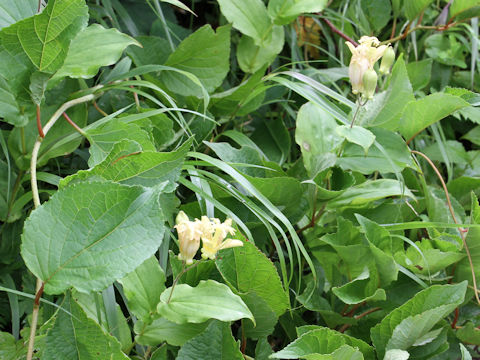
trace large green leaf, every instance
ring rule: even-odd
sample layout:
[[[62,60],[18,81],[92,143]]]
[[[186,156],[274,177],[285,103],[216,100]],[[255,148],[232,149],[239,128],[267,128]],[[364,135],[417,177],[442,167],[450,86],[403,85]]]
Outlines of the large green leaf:
[[[346,304],[358,304],[368,300],[375,301],[386,300],[386,294],[384,290],[378,288],[379,276],[375,268],[372,266],[369,268],[365,268],[364,272],[348,283],[341,286],[332,288],[332,292],[341,300]]]
[[[210,25],[205,25],[181,42],[177,48],[168,58],[165,65],[173,67],[194,74],[202,83],[208,92],[212,92],[221,85],[229,70],[230,48],[230,26],[219,27],[216,32],[212,29]],[[191,81],[181,74],[176,72],[166,71],[162,73],[160,78],[171,91],[187,96],[191,95],[202,96],[201,89],[197,86],[192,86]]]
[[[35,15],[37,11],[38,5],[38,0],[0,0],[0,30],[5,27],[9,26],[25,18]]]
[[[234,294],[229,287],[213,280],[201,281],[195,288],[185,284],[176,285],[172,290],[172,287],[166,289],[162,294],[157,309],[158,313],[169,320],[179,324],[190,323],[200,323],[212,318],[224,321],[234,321],[244,318],[248,318],[254,320],[253,315],[238,295]]]
[[[125,360],[129,359],[121,350],[121,345],[114,337],[104,332],[98,323],[87,317],[81,306],[68,295],[62,304],[63,311],[58,311],[54,326],[48,333],[46,341],[46,346],[42,358],[46,360],[78,360],[82,359],[115,360]]]
[[[459,305],[463,302],[467,286],[467,282],[463,282],[455,285],[434,285],[418,293],[412,298],[386,316],[381,322],[371,329],[371,337],[380,359],[383,358],[387,351],[396,349],[403,350],[407,350],[420,338],[429,332],[435,325],[439,321],[450,313]]]
[[[165,275],[158,262],[155,256],[153,256],[144,262],[133,271],[119,281],[123,286],[124,293],[127,298],[129,310],[139,319],[146,320],[156,312],[156,307],[160,299],[160,295],[165,289]]]
[[[256,45],[260,45],[265,41],[269,41],[272,33],[272,22],[269,17],[267,10],[262,0],[217,0],[220,6],[220,10],[227,20],[232,23],[234,28],[253,39]]]
[[[282,286],[280,278],[273,263],[260,251],[251,243],[245,241],[244,246],[225,250],[221,252],[221,256],[216,261],[217,267],[224,279],[242,294],[255,293],[265,301],[275,313],[279,316],[284,313],[289,306],[289,299]]]
[[[456,17],[455,20],[458,21],[466,18],[478,16],[480,13],[480,0],[455,0],[449,9],[450,17]]]
[[[334,165],[337,157],[335,150],[342,144],[343,138],[336,132],[337,124],[333,117],[327,112],[317,105],[309,101],[301,107],[298,113],[297,118],[295,137],[296,143],[300,146],[305,167],[309,173],[310,177],[314,177],[320,172]]]
[[[71,286],[81,291],[101,290],[133,270],[154,253],[161,243],[164,230],[162,209],[158,201],[159,194],[163,190],[165,183],[155,188],[144,188],[104,182],[106,183],[82,183],[71,186],[58,192],[47,202],[31,213],[25,224],[21,251],[25,263],[34,274],[45,283],[45,292],[52,294],[59,294]]]
[[[373,100],[369,101],[359,110],[358,117],[358,122],[364,126],[369,127],[377,126],[393,130],[397,129],[403,112],[408,102],[415,100],[403,57],[400,57],[393,66],[391,78],[387,90],[375,95]]]
[[[186,342],[199,334],[205,330],[209,323],[209,321],[201,323],[192,323],[178,324],[170,321],[162,317],[153,320],[150,324],[146,324],[139,320],[135,325],[134,330],[138,335],[134,338],[140,345],[154,346],[158,345],[165,341],[170,345],[181,346]]]
[[[246,35],[242,36],[237,47],[237,59],[241,70],[247,73],[254,73],[266,66],[271,64],[282,50],[284,46],[284,30],[282,26],[274,25],[272,29],[272,35],[261,44],[256,44],[254,38]]]
[[[286,25],[294,20],[303,13],[310,13],[321,12],[325,8],[327,1],[325,0],[271,0],[268,4],[268,13],[273,20],[275,24],[280,25]]]
[[[330,329],[314,326],[310,326],[312,330],[305,332],[296,340],[280,351],[270,356],[271,358],[282,359],[332,359],[330,360],[353,359],[349,357],[341,357],[340,354],[344,354],[343,351],[333,355],[335,351],[346,345],[350,347],[357,348],[364,356],[356,359],[375,360],[373,348],[363,341]],[[321,357],[317,355],[332,354],[332,357]]]
[[[14,56],[21,55],[26,55],[31,63],[37,70],[48,73],[52,73],[58,70],[62,65],[65,59],[71,41],[82,29],[86,27],[88,18],[88,8],[83,0],[50,0],[42,13],[18,22],[11,26],[3,29],[0,33],[0,42],[6,48],[8,52]]]
[[[203,332],[183,345],[178,353],[177,360],[195,360],[199,359],[206,360],[243,360],[244,358],[239,349],[239,347],[232,335],[229,323],[225,323],[218,321],[213,321]]]
[[[399,128],[401,134],[408,140],[409,140],[425,128],[439,121],[459,109],[470,106],[468,102],[464,100],[460,97],[444,93],[434,93],[416,101],[409,102],[404,111]]]
[[[111,65],[117,62],[125,49],[130,45],[142,46],[136,40],[127,35],[122,33],[115,29],[106,29],[100,25],[96,24],[92,24],[76,36],[72,41],[65,60],[62,67],[55,74],[54,79],[68,76],[74,78],[90,78],[96,75],[100,67]]]

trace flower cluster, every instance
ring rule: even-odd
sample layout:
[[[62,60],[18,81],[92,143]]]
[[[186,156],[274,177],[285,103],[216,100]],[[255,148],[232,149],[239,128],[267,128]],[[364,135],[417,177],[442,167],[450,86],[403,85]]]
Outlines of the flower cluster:
[[[376,88],[378,78],[377,74],[373,68],[374,64],[381,58],[380,73],[388,74],[395,57],[394,52],[390,45],[381,45],[378,39],[374,37],[363,36],[359,41],[360,44],[356,47],[350,42],[346,42],[352,54],[352,56],[349,67],[349,76],[352,87],[353,94],[361,94],[368,99],[372,98]]]
[[[234,236],[235,230],[232,226],[232,219],[226,219],[222,224],[219,219],[215,218],[210,219],[206,216],[202,216],[201,220],[195,219],[194,221],[190,221],[187,215],[181,210],[176,218],[176,223],[175,227],[178,234],[179,246],[180,250],[179,259],[184,261],[188,264],[193,264],[193,258],[196,254],[200,246],[200,240],[202,240],[202,258],[207,259],[215,259],[216,255],[219,250],[239,246],[243,246],[243,241],[232,239],[225,239],[229,234]]]

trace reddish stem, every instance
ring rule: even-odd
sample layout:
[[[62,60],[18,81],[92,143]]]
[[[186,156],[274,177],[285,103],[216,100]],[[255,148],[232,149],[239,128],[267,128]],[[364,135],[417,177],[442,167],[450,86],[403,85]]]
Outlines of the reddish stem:
[[[45,136],[45,134],[44,134],[41,122],[41,118],[40,105],[37,105],[36,108],[36,119],[38,132],[40,137],[44,138]]]
[[[459,317],[459,310],[458,306],[455,310],[455,315],[451,325],[452,329],[455,329],[456,327],[457,322]]]
[[[354,46],[358,46],[359,44],[341,31],[337,28],[336,29],[335,25],[326,18],[322,18],[322,19],[330,28],[333,32],[337,34],[341,37],[347,41],[351,42]]]
[[[44,282],[42,282],[40,287],[37,292],[34,300],[34,304],[35,306],[39,306],[40,304],[40,299],[43,293],[44,289]]]
[[[75,128],[75,130],[82,134],[84,133],[82,129],[74,122],[72,121],[66,113],[67,112],[63,112],[63,115],[64,117],[71,126]]]

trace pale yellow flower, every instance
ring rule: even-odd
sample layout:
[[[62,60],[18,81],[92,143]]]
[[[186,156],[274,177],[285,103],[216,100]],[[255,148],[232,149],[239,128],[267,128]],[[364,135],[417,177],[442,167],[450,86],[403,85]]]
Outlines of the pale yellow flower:
[[[346,44],[349,48],[352,54],[352,56],[349,67],[349,76],[352,87],[352,92],[355,94],[364,94],[365,92],[363,81],[363,78],[366,71],[373,69],[374,64],[383,56],[388,47],[387,45],[379,45],[379,40],[375,37],[371,37],[363,36],[359,42],[360,44],[356,47],[350,42],[346,42]]]
[[[179,243],[180,253],[178,256],[179,259],[184,261],[188,264],[193,264],[193,258],[197,252],[200,246],[200,239],[202,235],[202,232],[199,225],[200,221],[197,219],[194,221],[190,221],[187,215],[182,211],[180,211],[176,218],[176,225],[174,226],[177,230]]]
[[[215,259],[216,255],[219,250],[234,247],[243,246],[243,242],[235,239],[225,239],[229,234],[234,236],[235,230],[232,226],[232,219],[226,219],[222,224],[218,218],[211,219],[210,224],[207,224],[207,218],[202,216],[202,229],[208,229],[212,231],[204,231],[202,235],[202,258]]]

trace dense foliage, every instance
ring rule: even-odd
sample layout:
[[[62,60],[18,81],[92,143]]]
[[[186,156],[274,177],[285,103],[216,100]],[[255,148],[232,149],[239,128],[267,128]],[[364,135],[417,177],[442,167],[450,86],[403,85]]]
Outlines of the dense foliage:
[[[480,359],[480,302],[476,280],[480,278],[480,125],[479,0],[187,0],[0,0],[0,359],[180,359],[356,359]]]

